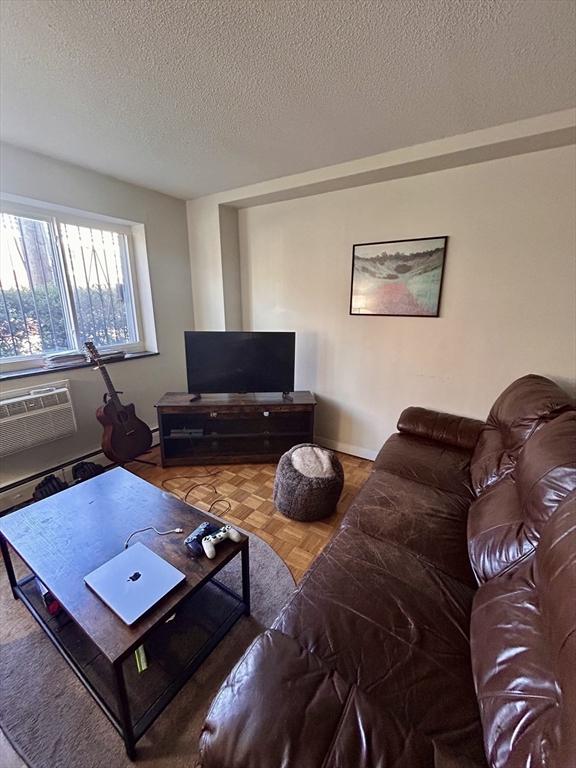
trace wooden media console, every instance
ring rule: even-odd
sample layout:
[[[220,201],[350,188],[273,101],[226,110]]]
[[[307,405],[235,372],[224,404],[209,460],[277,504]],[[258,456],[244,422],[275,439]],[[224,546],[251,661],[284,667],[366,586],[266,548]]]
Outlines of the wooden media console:
[[[188,393],[166,393],[157,404],[162,466],[238,463],[263,463],[277,461],[284,452],[294,445],[313,441],[315,398],[309,391],[291,392],[289,400],[277,393],[234,394],[210,394],[193,401]]]

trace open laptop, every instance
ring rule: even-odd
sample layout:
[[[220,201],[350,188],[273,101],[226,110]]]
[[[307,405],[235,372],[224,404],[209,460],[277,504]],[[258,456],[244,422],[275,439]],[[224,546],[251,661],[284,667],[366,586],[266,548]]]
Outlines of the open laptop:
[[[131,625],[185,579],[185,574],[178,570],[169,563],[139,542],[131,546],[84,577],[85,582],[107,606],[113,610],[127,625]]]

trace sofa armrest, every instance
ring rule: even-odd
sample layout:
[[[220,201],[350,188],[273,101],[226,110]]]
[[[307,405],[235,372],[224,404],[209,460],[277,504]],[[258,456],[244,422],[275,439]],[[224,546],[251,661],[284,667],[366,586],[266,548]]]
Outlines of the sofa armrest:
[[[435,411],[419,407],[408,407],[401,413],[397,426],[399,432],[412,435],[442,443],[465,450],[472,451],[475,447],[477,441],[484,426],[484,422],[478,420]]]
[[[367,717],[355,724],[359,707],[350,702],[355,689],[338,674],[323,663],[320,658],[302,648],[297,641],[275,630],[268,630],[255,640],[222,685],[208,712],[200,740],[200,765],[204,768],[268,768],[284,766],[315,768],[336,764],[330,758],[336,744],[360,725],[361,732],[357,741],[365,750],[367,734],[362,732],[362,725],[366,725]],[[350,765],[366,765],[354,754],[350,744],[349,751]]]

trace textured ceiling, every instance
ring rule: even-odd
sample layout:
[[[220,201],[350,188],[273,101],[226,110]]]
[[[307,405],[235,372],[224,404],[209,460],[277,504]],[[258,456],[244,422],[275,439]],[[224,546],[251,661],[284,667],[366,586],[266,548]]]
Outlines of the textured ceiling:
[[[570,107],[576,102],[575,65],[576,3],[569,0],[1,0],[1,128],[3,140],[142,185],[187,198],[281,176]]]

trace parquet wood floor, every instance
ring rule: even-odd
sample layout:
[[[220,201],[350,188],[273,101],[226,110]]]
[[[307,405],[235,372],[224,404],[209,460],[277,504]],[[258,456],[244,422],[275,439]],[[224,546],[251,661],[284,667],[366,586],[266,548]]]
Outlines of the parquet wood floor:
[[[159,463],[154,467],[131,463],[125,467],[148,481],[173,492],[181,498],[187,497],[188,502],[205,511],[218,499],[227,499],[230,505],[220,501],[213,506],[212,512],[232,524],[254,532],[272,546],[287,564],[297,582],[332,537],[352,499],[372,470],[372,462],[344,454],[338,454],[344,470],[345,484],[335,516],[312,523],[302,523],[288,519],[276,510],[272,501],[273,486],[276,464],[252,464],[222,465],[206,467],[198,466],[161,468],[159,450],[155,449],[146,458]]]

